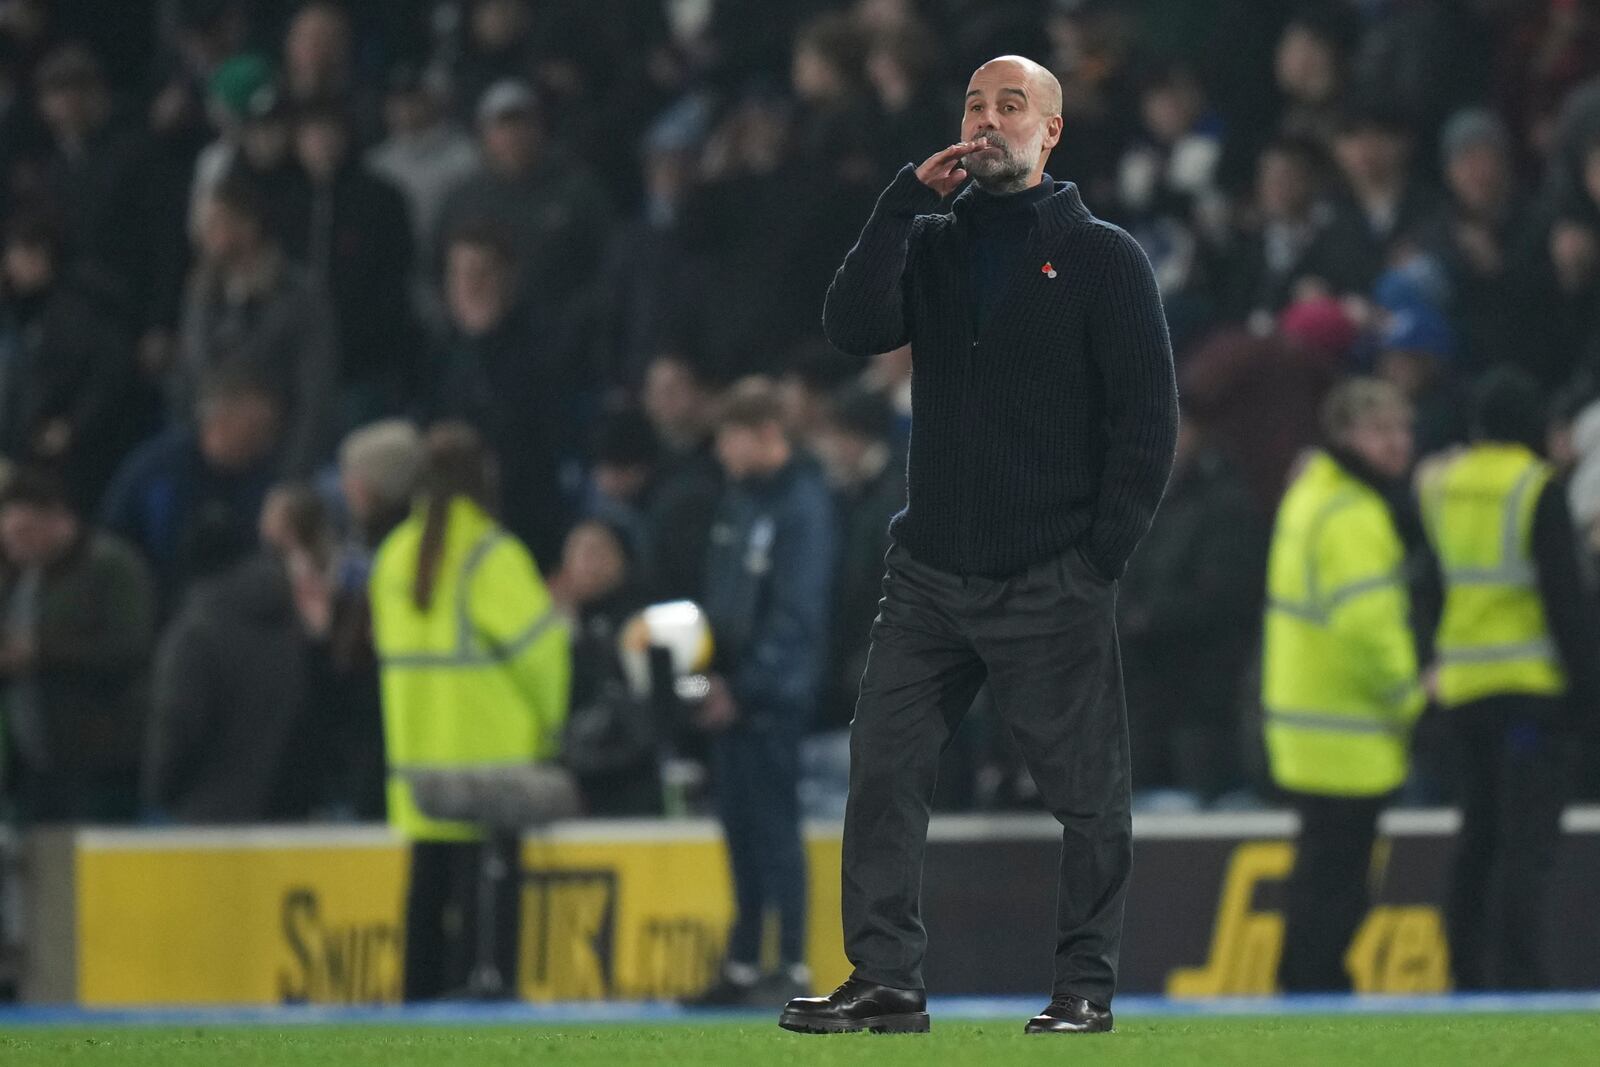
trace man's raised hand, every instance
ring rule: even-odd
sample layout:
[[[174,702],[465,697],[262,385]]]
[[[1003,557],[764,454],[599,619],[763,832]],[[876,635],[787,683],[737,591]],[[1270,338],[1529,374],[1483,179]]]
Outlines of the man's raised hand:
[[[987,141],[981,137],[973,141],[954,144],[936,153],[917,168],[916,175],[920,181],[938,193],[942,197],[947,196],[967,180],[968,174],[962,165],[966,155],[987,146]]]

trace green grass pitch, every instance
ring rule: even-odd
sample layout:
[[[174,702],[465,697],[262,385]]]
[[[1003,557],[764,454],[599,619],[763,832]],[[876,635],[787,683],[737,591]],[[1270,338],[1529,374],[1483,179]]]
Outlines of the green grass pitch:
[[[1458,1067],[1505,1064],[1520,1067],[1600,1064],[1600,1015],[1529,1014],[1130,1019],[1115,1034],[1087,1037],[1025,1036],[1017,1023],[936,1021],[932,1035],[795,1035],[753,1022],[455,1027],[445,1026],[22,1028],[0,1031],[0,1063],[20,1067],[111,1064],[150,1067],[249,1065],[429,1067],[549,1064],[779,1065],[914,1067],[1056,1064],[1240,1065]]]

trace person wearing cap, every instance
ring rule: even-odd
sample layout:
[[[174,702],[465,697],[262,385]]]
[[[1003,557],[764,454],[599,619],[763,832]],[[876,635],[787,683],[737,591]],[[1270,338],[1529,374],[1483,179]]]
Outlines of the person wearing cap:
[[[210,122],[218,131],[218,138],[202,148],[196,157],[190,190],[189,229],[192,236],[199,233],[201,208],[212,190],[229,172],[242,149],[244,132],[255,95],[272,85],[272,72],[270,62],[258,54],[246,53],[229,58],[218,66],[211,76],[207,88],[206,110]]]
[[[1407,576],[1408,541],[1414,539],[1404,484],[1412,461],[1412,409],[1403,394],[1388,382],[1356,377],[1334,388],[1323,405],[1324,446],[1306,459],[1278,508],[1269,554],[1261,691],[1268,762],[1272,779],[1300,816],[1296,860],[1287,886],[1283,946],[1277,978],[1284,992],[1349,992],[1352,985],[1343,958],[1368,907],[1366,878],[1379,815],[1408,776],[1410,731],[1425,705]]]
[[[1462,820],[1446,914],[1455,989],[1545,989],[1549,878],[1559,842],[1568,741],[1573,722],[1600,714],[1600,633],[1582,579],[1565,489],[1540,453],[1546,422],[1537,383],[1523,371],[1501,367],[1482,380],[1475,396],[1472,446],[1429,467],[1418,477],[1424,523],[1442,572],[1446,596],[1435,642],[1434,695],[1453,739]]]
[[[522,294],[536,301],[547,320],[542,331],[548,336],[560,337],[599,258],[611,226],[612,211],[599,182],[571,152],[550,139],[538,97],[528,83],[510,78],[491,85],[478,102],[476,110],[482,165],[447,194],[440,209],[433,248],[444,249],[444,237],[462,225],[489,223],[507,236],[520,258]]]
[[[1490,110],[1473,108],[1457,112],[1444,126],[1440,139],[1440,158],[1448,199],[1418,233],[1422,246],[1441,264],[1452,296],[1452,314],[1459,328],[1462,369],[1475,375],[1496,362],[1513,356],[1522,342],[1514,293],[1507,283],[1526,223],[1527,205],[1517,185],[1510,135],[1503,122]]]
[[[1465,398],[1454,366],[1456,336],[1447,317],[1434,304],[1412,296],[1388,298],[1380,285],[1380,324],[1372,370],[1376,376],[1398,387],[1414,409],[1415,448],[1421,455],[1466,440]]]

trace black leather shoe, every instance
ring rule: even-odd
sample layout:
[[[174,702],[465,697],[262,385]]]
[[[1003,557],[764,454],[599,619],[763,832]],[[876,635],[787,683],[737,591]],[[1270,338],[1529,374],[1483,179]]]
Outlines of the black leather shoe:
[[[866,1031],[878,1033],[921,1033],[930,1031],[924,991],[899,989],[850,978],[827,997],[800,997],[790,1000],[780,1016],[779,1026],[787,1030],[802,1033],[844,1033]]]
[[[1038,1015],[1029,1020],[1025,1028],[1026,1033],[1104,1033],[1113,1031],[1113,1015],[1109,1009],[1099,1007],[1080,997],[1066,996],[1056,998]]]

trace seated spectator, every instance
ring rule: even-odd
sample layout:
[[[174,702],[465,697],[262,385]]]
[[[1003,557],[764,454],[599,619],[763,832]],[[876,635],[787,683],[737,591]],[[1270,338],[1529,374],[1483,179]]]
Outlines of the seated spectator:
[[[429,245],[436,231],[439,212],[448,192],[480,167],[479,151],[473,137],[450,118],[443,90],[413,68],[398,68],[390,77],[384,108],[387,137],[366,155],[367,166],[399,188],[406,197],[419,263],[430,263],[435,250]]]
[[[1548,388],[1560,388],[1576,377],[1586,377],[1591,384],[1600,380],[1600,123],[1598,119],[1593,133],[1557,159],[1533,225],[1529,229],[1516,280],[1516,291],[1526,310],[1528,330],[1517,353],[1518,360]]]
[[[811,440],[833,492],[842,532],[829,665],[823,684],[816,726],[821,731],[846,727],[852,717],[868,650],[871,625],[877,614],[889,545],[888,522],[906,505],[905,460],[892,445],[893,413],[885,397],[853,386],[833,395]]]
[[[525,543],[543,567],[553,566],[559,554],[570,509],[563,495],[558,471],[571,410],[565,409],[549,338],[518,284],[519,263],[509,234],[486,223],[453,231],[445,246],[446,270],[444,290],[448,326],[438,342],[431,369],[436,388],[425,403],[431,418],[462,420],[481,433],[500,460],[504,524]]]
[[[662,354],[647,368],[643,406],[665,450],[648,512],[648,556],[645,569],[650,577],[652,595],[659,599],[685,598],[700,601],[704,587],[704,566],[716,502],[722,492],[722,470],[712,453],[711,439],[715,392],[701,371],[682,355]]]
[[[604,248],[612,213],[596,181],[563,147],[548,140],[545,119],[533,90],[522,81],[499,81],[486,91],[476,109],[483,165],[446,195],[439,211],[437,249],[445,252],[446,236],[466,225],[485,226],[501,234],[520,257],[519,293],[536,304],[543,318],[542,334],[564,345],[572,343],[563,333],[575,328],[572,315]]]
[[[925,25],[912,19],[897,26],[878,29],[872,37],[865,68],[882,114],[882,134],[878,154],[880,174],[888,175],[909,162],[920,162],[943,141],[948,142],[952,116],[958,113],[958,102],[950,98],[939,79],[942,57],[937,36]]]
[[[286,251],[304,265],[332,302],[337,327],[343,427],[351,427],[400,410],[405,393],[415,391],[415,325],[407,297],[413,265],[413,244],[405,200],[395,185],[371,172],[352,149],[347,117],[333,105],[317,105],[301,110],[295,134],[296,156],[309,181]]]
[[[252,376],[276,391],[283,428],[282,471],[291,474],[308,474],[324,459],[333,439],[339,359],[332,309],[304,270],[289,261],[269,232],[261,192],[243,179],[229,179],[214,191],[206,207],[200,240],[201,260],[192,279],[186,300],[177,362],[170,375],[171,412],[180,419],[192,418],[198,386],[206,374],[217,368]]]
[[[629,692],[617,644],[627,620],[646,603],[631,575],[632,557],[625,532],[600,519],[588,519],[575,526],[567,536],[560,567],[550,582],[551,595],[569,617],[572,646],[572,676],[570,705],[562,759],[578,780],[588,814],[601,816],[658,815],[664,810],[659,760],[660,729],[652,703]]]
[[[325,518],[309,490],[279,489],[266,499],[260,521],[265,551],[197,580],[162,639],[156,661],[154,695],[142,788],[147,809],[182,823],[252,823],[306,818],[327,770],[311,702],[328,696],[314,675],[312,637],[319,625],[326,626],[326,606],[304,587],[306,569],[317,565],[304,555],[331,542]]]
[[[1136,772],[1135,790],[1178,789],[1205,803],[1244,780],[1238,752],[1244,676],[1257,640],[1267,539],[1267,518],[1237,467],[1206,438],[1191,416],[1181,425],[1174,471],[1162,507],[1162,521],[1154,525],[1129,566],[1118,597],[1119,626],[1128,688],[1129,731]]]
[[[27,467],[13,474],[0,496],[0,597],[6,609],[0,638],[0,682],[5,700],[6,747],[15,800],[23,823],[128,821],[136,813],[138,751],[146,714],[144,676],[155,636],[155,595],[149,571],[126,544],[83,523],[59,481]]]
[[[135,365],[136,322],[113,282],[89,266],[71,267],[64,259],[59,233],[42,216],[16,215],[7,227],[2,267],[4,302],[0,307],[0,344],[4,369],[0,376],[0,447],[14,462],[47,464],[61,473],[76,508],[90,508],[99,500],[119,458],[144,437],[153,421],[155,397],[141,388]]]
[[[1461,337],[1463,371],[1474,375],[1514,355],[1522,341],[1521,318],[1510,279],[1514,258],[1528,222],[1526,206],[1518,192],[1510,136],[1503,123],[1491,112],[1476,109],[1459,111],[1445,127],[1441,139],[1441,157],[1449,199],[1421,231],[1422,246],[1442,264],[1451,292],[1450,313]]]
[[[103,526],[134,544],[154,568],[162,605],[170,613],[187,585],[203,566],[201,557],[222,547],[251,545],[262,500],[273,478],[280,438],[280,406],[274,391],[236,374],[215,374],[201,392],[195,426],[177,425],[138,448],[124,461],[112,481],[100,511]]]

